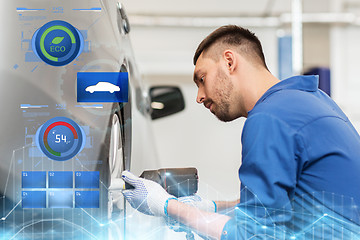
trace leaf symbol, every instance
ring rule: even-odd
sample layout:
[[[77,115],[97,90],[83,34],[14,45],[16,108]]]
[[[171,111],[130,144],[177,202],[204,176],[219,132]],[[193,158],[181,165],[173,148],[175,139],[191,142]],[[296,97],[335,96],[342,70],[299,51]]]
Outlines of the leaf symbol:
[[[55,37],[52,41],[51,43],[53,44],[57,44],[61,43],[64,38],[65,37]]]

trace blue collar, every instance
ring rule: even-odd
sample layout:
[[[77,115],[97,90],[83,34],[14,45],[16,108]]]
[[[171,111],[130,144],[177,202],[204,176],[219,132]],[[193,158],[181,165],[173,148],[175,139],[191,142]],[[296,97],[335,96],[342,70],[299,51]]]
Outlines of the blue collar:
[[[317,75],[309,75],[305,76],[294,76],[283,80],[268,89],[256,103],[253,109],[259,104],[262,102],[269,96],[275,92],[286,89],[293,89],[310,92],[314,92],[318,90],[318,86],[319,76]],[[247,113],[249,113],[253,110],[251,110]]]

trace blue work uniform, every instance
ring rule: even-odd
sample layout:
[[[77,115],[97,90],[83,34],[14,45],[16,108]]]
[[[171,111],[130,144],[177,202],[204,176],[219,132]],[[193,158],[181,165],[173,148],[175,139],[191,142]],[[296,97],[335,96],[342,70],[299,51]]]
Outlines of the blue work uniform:
[[[360,208],[360,137],[350,121],[334,101],[318,88],[318,76],[295,76],[280,82],[269,89],[257,102],[253,109],[249,113],[242,132],[242,164],[239,170],[239,176],[241,183],[241,190],[240,203],[233,211],[233,218],[226,223],[221,239],[360,239]]]

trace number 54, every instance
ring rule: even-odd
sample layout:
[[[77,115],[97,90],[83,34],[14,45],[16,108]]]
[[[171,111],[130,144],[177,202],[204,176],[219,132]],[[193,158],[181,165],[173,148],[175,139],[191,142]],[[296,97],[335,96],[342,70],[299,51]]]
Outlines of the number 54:
[[[63,134],[59,135],[61,134],[56,134],[55,139],[56,137],[55,143],[60,143],[61,140],[65,142],[66,142],[66,135],[61,135]]]

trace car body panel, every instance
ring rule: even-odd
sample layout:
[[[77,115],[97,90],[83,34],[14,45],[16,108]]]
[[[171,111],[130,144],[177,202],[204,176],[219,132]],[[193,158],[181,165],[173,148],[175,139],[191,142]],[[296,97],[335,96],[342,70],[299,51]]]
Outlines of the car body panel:
[[[113,0],[105,1],[84,0],[55,2],[42,0],[15,0],[4,2],[0,11],[1,24],[0,89],[2,118],[0,144],[1,159],[0,166],[0,239],[108,239],[124,237],[125,213],[121,199],[114,200],[108,189],[114,179],[120,177],[122,170],[132,168],[138,172],[145,167],[153,168],[157,167],[151,132],[149,127],[148,100],[144,92],[139,74],[136,68],[129,38],[118,21],[117,3]],[[74,204],[77,190],[90,190],[72,188],[73,199],[72,208],[49,208],[49,204],[44,208],[22,208],[22,192],[37,190],[22,188],[22,175],[26,171],[45,171],[47,175],[46,187],[41,190],[46,192],[47,202],[52,190],[48,184],[48,174],[52,171],[71,171],[75,175],[77,171],[99,171],[99,188],[94,190],[99,192],[99,208],[76,208]],[[46,64],[34,55],[31,44],[32,37],[36,30],[51,20],[62,20],[70,23],[80,31],[84,38],[84,50],[75,60],[64,66],[57,67]],[[48,158],[37,148],[35,141],[37,131],[45,122],[55,117],[66,117],[73,120],[85,130],[86,142],[83,150],[69,161],[55,161]],[[125,103],[78,103],[76,99],[76,73],[81,72],[118,72],[127,71],[129,75],[129,101]],[[121,165],[114,174],[110,174],[109,155],[110,134],[114,113],[121,117]]]

